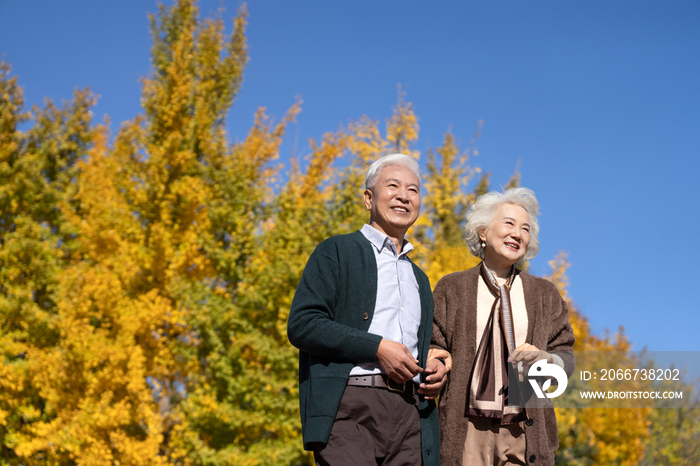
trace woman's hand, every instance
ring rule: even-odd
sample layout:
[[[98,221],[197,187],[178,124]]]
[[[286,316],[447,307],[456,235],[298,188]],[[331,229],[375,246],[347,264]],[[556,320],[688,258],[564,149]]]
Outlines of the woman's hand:
[[[435,348],[431,348],[428,353],[427,362],[433,359],[440,358],[444,359],[444,364],[449,372],[452,367],[452,360],[451,356],[449,352],[443,349]]]
[[[449,371],[445,364],[444,364],[435,358],[442,356],[435,356],[437,357],[427,361],[425,371],[426,377],[426,381],[420,384],[418,393],[424,395],[426,399],[433,399],[439,395],[447,379],[446,375]]]
[[[536,346],[526,343],[519,346],[513,351],[508,359],[508,362],[521,363],[525,366],[530,366],[539,360],[546,359],[548,364],[554,363],[554,360],[550,354],[545,351],[539,350]]]

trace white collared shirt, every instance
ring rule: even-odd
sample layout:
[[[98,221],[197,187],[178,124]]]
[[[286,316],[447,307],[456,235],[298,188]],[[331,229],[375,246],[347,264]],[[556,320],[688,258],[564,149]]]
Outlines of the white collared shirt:
[[[361,230],[362,234],[369,240],[373,247],[377,264],[377,295],[374,313],[368,332],[379,335],[384,339],[391,340],[404,344],[415,358],[418,358],[418,336],[421,314],[421,305],[418,284],[414,274],[412,265],[406,254],[415,248],[411,243],[404,241],[402,252],[398,254],[393,240],[386,235],[365,223]],[[378,363],[374,362],[357,364],[350,372],[352,376],[382,373]],[[419,374],[413,380],[419,384]]]

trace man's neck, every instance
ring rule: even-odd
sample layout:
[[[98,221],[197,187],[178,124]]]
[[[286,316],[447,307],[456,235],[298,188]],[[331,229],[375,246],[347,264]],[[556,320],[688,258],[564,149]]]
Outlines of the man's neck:
[[[375,229],[386,235],[394,242],[397,254],[401,254],[404,242],[405,232],[400,233],[388,232],[383,229],[375,222],[370,221],[369,225]]]

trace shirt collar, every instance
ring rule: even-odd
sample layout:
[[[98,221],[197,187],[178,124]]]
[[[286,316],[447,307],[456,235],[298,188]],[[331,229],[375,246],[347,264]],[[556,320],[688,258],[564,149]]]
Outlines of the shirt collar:
[[[383,248],[387,247],[396,255],[395,246],[393,240],[383,233],[368,224],[364,224],[361,230],[362,234],[367,238],[379,253],[381,253]],[[414,249],[413,245],[405,239],[404,239],[401,257]]]

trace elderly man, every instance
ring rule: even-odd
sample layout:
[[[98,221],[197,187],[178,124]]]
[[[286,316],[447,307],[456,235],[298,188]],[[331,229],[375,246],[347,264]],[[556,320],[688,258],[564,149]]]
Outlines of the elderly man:
[[[332,237],[321,243],[309,258],[294,298],[288,321],[289,341],[300,350],[300,402],[304,447],[313,451],[317,465],[439,465],[439,427],[434,398],[443,386],[447,369],[439,358],[426,361],[432,331],[433,303],[428,277],[406,256],[414,248],[403,236],[419,215],[421,200],[420,177],[416,160],[402,154],[392,154],[378,159],[368,170],[365,181],[364,202],[370,213],[370,221],[359,232]]]

